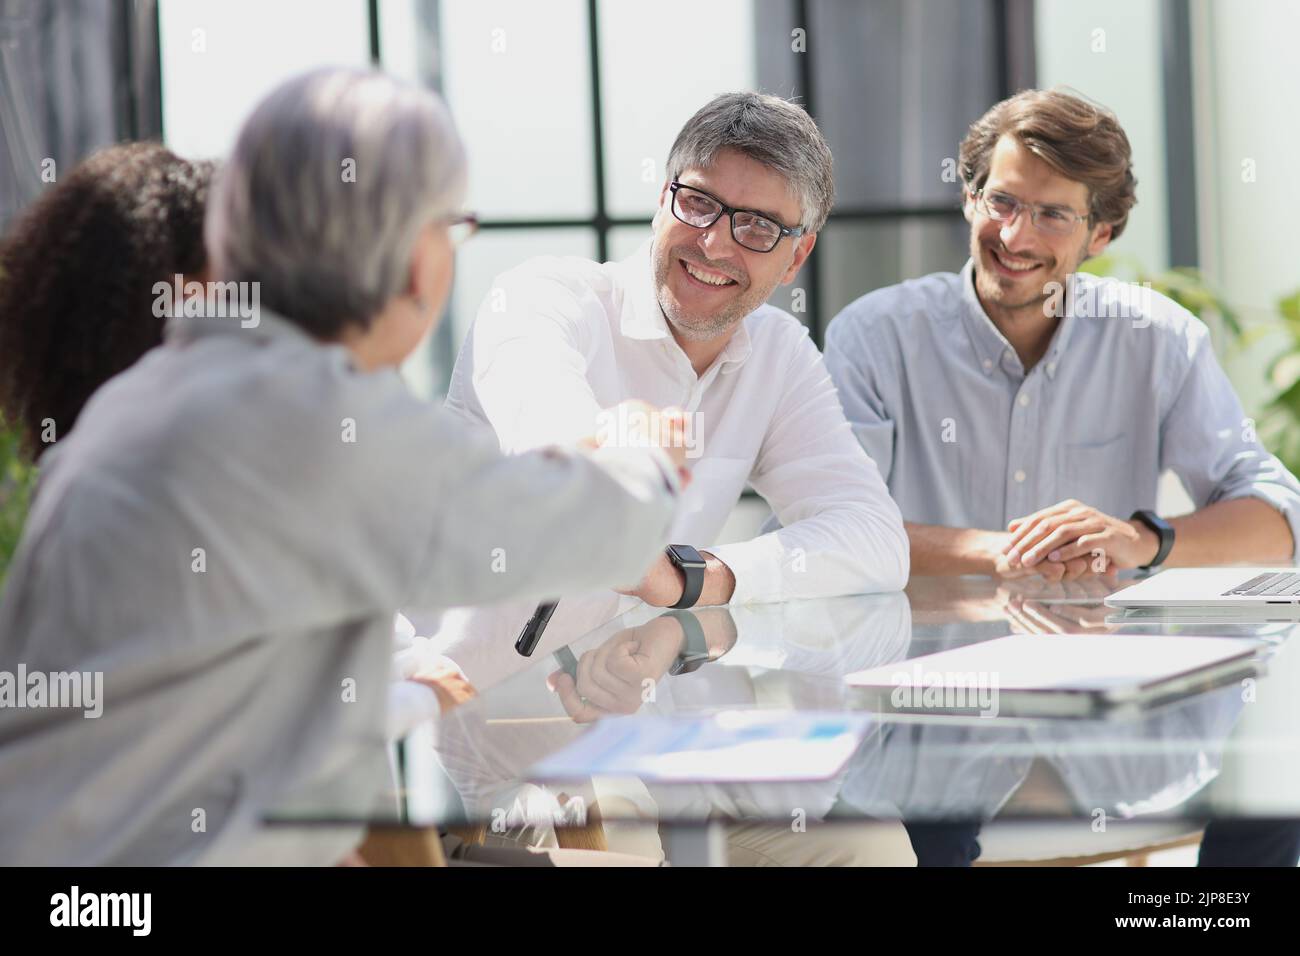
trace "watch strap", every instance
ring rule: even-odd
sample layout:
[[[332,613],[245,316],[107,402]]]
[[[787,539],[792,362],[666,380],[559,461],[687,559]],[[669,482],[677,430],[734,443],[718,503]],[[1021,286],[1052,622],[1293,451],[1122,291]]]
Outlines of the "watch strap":
[[[670,674],[674,676],[689,672],[708,660],[709,650],[702,624],[696,615],[688,609],[666,611],[664,615],[673,617],[683,629],[685,640],[670,670]]]
[[[684,577],[684,588],[681,598],[670,608],[677,609],[686,609],[694,606],[701,595],[704,583],[705,569],[699,565],[691,566],[683,564],[670,548],[668,552],[671,561],[682,573]]]
[[[1150,563],[1140,566],[1140,570],[1151,570],[1159,567],[1168,557],[1174,543],[1175,534],[1172,526],[1153,512],[1145,509],[1139,509],[1132,514],[1130,520],[1140,521],[1154,532],[1159,537],[1159,546],[1156,554]]]

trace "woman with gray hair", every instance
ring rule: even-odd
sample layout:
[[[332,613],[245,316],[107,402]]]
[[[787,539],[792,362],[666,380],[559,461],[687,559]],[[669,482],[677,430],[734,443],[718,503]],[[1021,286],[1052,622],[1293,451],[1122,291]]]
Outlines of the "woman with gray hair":
[[[398,606],[470,604],[636,581],[663,546],[684,472],[680,421],[658,429],[668,449],[603,447],[502,456],[498,444],[408,393],[395,370],[435,324],[447,297],[466,174],[463,150],[444,106],[434,95],[376,72],[332,69],[295,78],[274,91],[250,116],[211,196],[207,232],[214,275],[203,315],[175,304],[163,344],[90,398],[77,428],[50,452],[0,610],[0,670],[77,676],[75,697],[33,709],[5,709],[0,739],[0,859],[10,864],[333,863],[362,836],[358,827],[265,830],[263,816],[308,787],[350,805],[378,796],[385,782],[384,729],[393,616]]]

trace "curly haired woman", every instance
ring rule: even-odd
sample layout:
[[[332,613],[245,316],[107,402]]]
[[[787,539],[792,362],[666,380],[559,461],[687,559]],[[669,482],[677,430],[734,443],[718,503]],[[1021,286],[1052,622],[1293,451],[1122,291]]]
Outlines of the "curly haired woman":
[[[15,221],[0,243],[0,418],[16,430],[23,453],[38,460],[51,442],[69,433],[91,393],[161,342],[165,317],[155,316],[153,283],[172,280],[176,274],[198,278],[204,273],[203,218],[213,164],[183,160],[156,142],[113,145],[92,155],[41,196]]]

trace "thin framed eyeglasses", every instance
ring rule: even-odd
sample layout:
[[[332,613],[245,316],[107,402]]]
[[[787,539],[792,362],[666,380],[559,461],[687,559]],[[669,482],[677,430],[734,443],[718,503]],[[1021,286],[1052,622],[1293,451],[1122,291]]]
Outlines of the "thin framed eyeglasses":
[[[472,213],[465,213],[446,220],[449,239],[453,247],[458,247],[478,232],[479,222],[477,215]]]
[[[755,252],[766,253],[773,251],[785,236],[798,237],[804,234],[804,227],[788,227],[758,212],[731,207],[705,191],[674,181],[668,186],[672,193],[671,210],[678,220],[692,227],[703,229],[711,227],[724,214],[729,216],[732,238],[741,246]]]
[[[1022,210],[1029,211],[1033,225],[1042,232],[1058,235],[1068,235],[1075,231],[1078,221],[1087,222],[1091,217],[1087,214],[1081,214],[1067,207],[1052,205],[1038,205],[1023,202],[1015,197],[999,191],[987,191],[982,188],[975,193],[976,208],[990,219],[999,222],[1013,222]]]

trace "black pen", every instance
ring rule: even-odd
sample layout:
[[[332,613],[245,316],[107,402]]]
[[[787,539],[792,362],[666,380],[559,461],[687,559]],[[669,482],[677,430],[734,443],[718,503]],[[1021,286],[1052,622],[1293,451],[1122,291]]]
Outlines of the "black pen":
[[[557,606],[558,601],[541,602],[533,614],[524,626],[515,644],[515,648],[520,655],[527,657],[532,655],[547,625]]]

